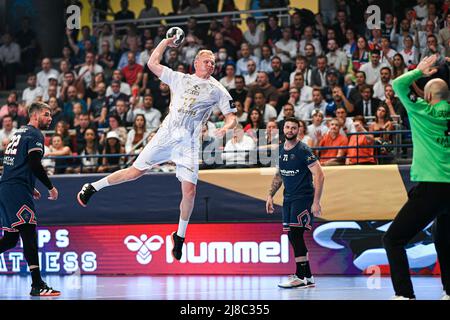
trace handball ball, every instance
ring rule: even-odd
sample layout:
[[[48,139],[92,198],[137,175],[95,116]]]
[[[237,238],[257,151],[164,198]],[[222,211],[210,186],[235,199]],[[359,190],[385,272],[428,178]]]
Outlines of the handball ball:
[[[174,43],[175,46],[179,46],[184,40],[185,38],[185,34],[183,30],[181,28],[177,27],[172,27],[167,31],[166,36],[166,38],[170,38],[174,36],[176,36]]]

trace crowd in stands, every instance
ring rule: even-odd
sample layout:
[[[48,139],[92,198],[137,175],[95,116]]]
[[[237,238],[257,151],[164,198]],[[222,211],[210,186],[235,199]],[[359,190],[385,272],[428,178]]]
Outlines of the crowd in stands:
[[[450,45],[450,1],[434,1],[418,0],[399,12],[383,12],[381,28],[370,30],[361,17],[369,18],[365,11],[369,3],[364,0],[345,1],[333,0],[334,11],[315,14],[306,10],[295,9],[289,19],[279,19],[275,14],[261,20],[250,16],[238,23],[233,22],[231,14],[204,24],[192,15],[183,26],[187,39],[179,48],[167,48],[161,63],[174,70],[185,73],[194,73],[193,60],[199,49],[211,49],[216,56],[216,68],[213,75],[230,93],[235,101],[239,124],[227,140],[217,142],[213,132],[223,124],[223,116],[218,109],[213,112],[201,135],[203,149],[213,145],[224,152],[218,156],[226,164],[245,165],[249,152],[274,146],[284,139],[282,129],[286,118],[294,117],[301,121],[299,139],[316,150],[322,165],[376,164],[388,162],[395,129],[409,129],[408,115],[392,88],[392,80],[415,68],[421,58],[434,54],[439,55],[439,72],[434,76],[449,81]],[[53,120],[50,128],[53,133],[46,138],[46,156],[93,156],[81,158],[52,158],[44,160],[49,173],[111,172],[130,163],[151,139],[169,111],[171,89],[148,70],[146,63],[153,50],[164,37],[167,29],[163,24],[156,28],[138,28],[138,24],[126,24],[126,31],[116,31],[113,25],[106,23],[95,29],[83,25],[79,36],[76,30],[67,30],[61,55],[58,59],[42,58],[39,65],[35,66],[36,38],[28,19],[24,19],[21,30],[15,34],[4,34],[0,43],[0,89],[10,91],[6,104],[0,107],[0,151],[4,149],[15,130],[27,122],[27,107],[35,100],[45,101],[51,107]],[[129,11],[127,0],[121,0],[121,11],[114,13],[114,20],[156,17],[160,16],[159,10],[148,0],[140,13]],[[208,12],[208,1],[182,1],[174,12],[188,15]],[[426,79],[420,79],[411,88],[411,99],[422,97]],[[20,92],[15,90],[16,74],[27,74],[27,88]],[[224,1],[224,11],[235,10],[234,1]],[[97,19],[104,20],[111,8],[107,6]],[[120,157],[93,157],[112,154],[128,154]],[[169,164],[159,169],[171,168]]]

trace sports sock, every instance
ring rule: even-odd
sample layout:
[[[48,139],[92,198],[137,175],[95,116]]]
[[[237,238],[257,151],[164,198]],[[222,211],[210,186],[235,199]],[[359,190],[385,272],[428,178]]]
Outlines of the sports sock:
[[[190,220],[184,220],[180,217],[178,226],[177,235],[180,237],[185,238],[186,231],[189,221]]]
[[[105,187],[106,187],[110,186],[109,181],[108,183],[107,177],[105,177],[93,183],[92,184],[92,185],[96,191],[98,191]]]
[[[312,276],[310,268],[309,261],[305,261],[301,262],[296,262],[296,275],[300,278],[309,278]]]
[[[32,278],[32,284],[33,286],[37,286],[41,284],[43,281],[41,277],[40,271],[39,267],[37,267],[30,270]]]

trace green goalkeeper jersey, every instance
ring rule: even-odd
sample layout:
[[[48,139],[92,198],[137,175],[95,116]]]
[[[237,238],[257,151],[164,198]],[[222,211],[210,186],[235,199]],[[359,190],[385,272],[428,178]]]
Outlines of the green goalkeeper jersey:
[[[419,98],[414,104],[409,98],[409,88],[413,82],[421,78],[424,74],[419,70],[413,70],[401,76],[393,81],[393,88],[400,100],[406,108],[411,128],[413,144],[413,160],[411,168],[411,180],[417,182],[450,182],[450,106],[446,101],[442,101],[432,106],[424,100]]]

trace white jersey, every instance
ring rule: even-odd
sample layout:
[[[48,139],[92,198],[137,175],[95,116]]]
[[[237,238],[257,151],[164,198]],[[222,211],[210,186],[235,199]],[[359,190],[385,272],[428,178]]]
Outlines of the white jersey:
[[[214,107],[218,107],[223,114],[235,113],[236,109],[231,96],[221,83],[212,77],[208,79],[202,79],[197,76],[174,71],[164,66],[160,79],[164,82],[169,85],[171,92],[171,100],[169,108],[170,112],[163,122],[162,128],[173,130],[181,129],[185,134],[189,134],[193,138],[198,137],[201,129],[201,125],[207,122]]]

